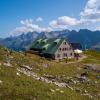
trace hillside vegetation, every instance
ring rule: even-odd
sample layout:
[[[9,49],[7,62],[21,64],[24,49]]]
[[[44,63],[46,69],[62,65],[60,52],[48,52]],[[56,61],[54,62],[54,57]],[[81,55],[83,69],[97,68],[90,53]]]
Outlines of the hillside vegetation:
[[[49,60],[46,59],[37,55],[20,52],[20,53],[8,50],[8,49],[0,47],[0,100],[100,100],[100,52],[90,51],[85,52],[86,58],[80,62],[75,62],[71,64],[67,64],[66,62],[60,62]],[[89,64],[94,64],[93,67],[88,67]],[[51,83],[45,81],[43,81],[47,79],[49,81],[51,81]],[[59,85],[55,84],[58,83],[59,83]],[[60,83],[64,83],[64,85],[62,84]]]

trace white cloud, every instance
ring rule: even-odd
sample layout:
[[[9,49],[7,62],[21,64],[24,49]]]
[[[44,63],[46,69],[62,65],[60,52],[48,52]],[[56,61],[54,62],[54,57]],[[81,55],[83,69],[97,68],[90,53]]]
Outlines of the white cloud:
[[[32,19],[21,20],[20,22],[22,26],[20,27],[18,27],[11,32],[11,34],[18,35],[23,34],[21,33],[33,32],[35,31],[40,32],[45,31],[49,32],[57,29],[65,29],[70,27],[74,27],[75,29],[75,25],[76,26],[80,28],[84,28],[82,27],[85,26],[84,29],[85,27],[88,28],[87,26],[89,25],[90,26],[91,24],[93,28],[95,24],[95,28],[96,27],[97,22],[98,23],[100,23],[100,0],[88,0],[86,5],[83,11],[80,12],[80,19],[73,18],[68,16],[63,16],[59,17],[55,20],[51,20],[53,21],[49,22],[49,26],[44,28],[45,27],[42,27],[38,26],[40,25],[34,24]],[[35,20],[38,22],[43,21],[43,18],[39,17]],[[100,30],[100,27],[97,27],[96,29]]]
[[[94,22],[98,22],[99,21],[100,23],[100,0],[88,0],[88,1],[85,7],[84,11],[83,11],[80,13],[81,17],[81,19],[84,19],[85,21]]]
[[[100,31],[100,26],[96,27],[97,28],[95,29]]]
[[[43,18],[41,17],[39,17],[35,20],[38,22],[44,21],[43,20]]]
[[[16,27],[12,32],[11,30],[10,35],[15,36],[17,36],[23,33],[32,32],[37,31],[35,32],[39,32],[48,31],[46,32],[52,31],[52,28],[49,27],[45,28],[38,26],[40,25],[34,24],[33,25],[33,20],[31,19],[28,20],[27,18],[26,20],[22,20],[19,22],[23,25],[20,27]]]
[[[50,27],[55,28],[59,27],[58,26],[57,22],[58,21],[54,20],[49,23]]]
[[[58,25],[75,25],[79,22],[74,18],[73,18],[66,16],[61,16],[63,17],[59,17],[57,21]]]
[[[84,9],[80,14],[80,19],[72,18],[73,17],[64,16],[60,17],[55,20],[52,21],[48,24],[53,28],[64,28],[62,29],[74,26],[78,26],[76,25],[80,26],[85,25],[83,26],[87,25],[86,26],[90,24],[95,24],[100,22],[100,0],[88,0],[86,5]]]
[[[66,16],[62,16],[60,17],[56,20],[51,21],[49,24],[52,28],[64,28],[68,26],[70,26],[77,25],[79,22],[77,19]]]
[[[25,20],[21,20],[20,23],[25,26],[28,27],[32,27],[33,25],[33,20],[31,19],[27,19]]]
[[[54,30],[50,27],[49,27],[45,28],[46,33],[47,32],[50,32]]]

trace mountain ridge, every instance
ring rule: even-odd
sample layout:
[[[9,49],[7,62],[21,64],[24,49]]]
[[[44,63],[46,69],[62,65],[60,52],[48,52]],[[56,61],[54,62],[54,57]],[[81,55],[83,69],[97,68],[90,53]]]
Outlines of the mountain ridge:
[[[91,31],[87,29],[80,29],[79,31],[73,30],[71,31],[66,29],[66,30],[59,31],[43,32],[40,33],[36,32],[29,32],[25,34],[24,33],[18,36],[5,38],[6,39],[0,39],[0,44],[1,44],[10,49],[12,49],[16,51],[24,51],[28,49],[33,42],[37,37],[40,38],[52,38],[56,37],[63,38],[61,37],[68,39],[69,42],[72,43],[80,43],[82,45],[83,49],[90,49],[96,45],[100,43],[100,31]]]

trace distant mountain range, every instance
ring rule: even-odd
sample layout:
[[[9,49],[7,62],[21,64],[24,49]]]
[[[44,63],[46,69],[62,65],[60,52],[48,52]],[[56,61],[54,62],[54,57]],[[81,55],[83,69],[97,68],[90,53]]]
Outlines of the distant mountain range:
[[[25,34],[24,33],[18,36],[14,37],[9,37],[4,39],[0,39],[0,44],[5,46],[11,49],[18,51],[23,51],[28,49],[33,42],[37,37],[40,38],[48,38],[61,37],[65,38],[71,43],[80,43],[82,45],[83,49],[95,49],[95,48],[100,50],[100,31],[91,31],[86,29],[82,29],[78,31],[72,30],[73,31],[67,30],[58,31],[46,32],[40,32],[42,33],[34,32],[29,32]]]

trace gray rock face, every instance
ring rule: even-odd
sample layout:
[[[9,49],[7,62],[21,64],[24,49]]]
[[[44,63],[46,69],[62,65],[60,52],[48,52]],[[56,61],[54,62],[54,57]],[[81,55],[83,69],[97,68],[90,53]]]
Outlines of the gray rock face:
[[[100,73],[100,65],[98,64],[85,64],[84,67],[84,69],[89,69],[94,71]]]

